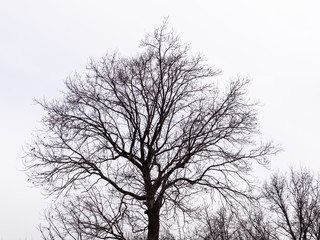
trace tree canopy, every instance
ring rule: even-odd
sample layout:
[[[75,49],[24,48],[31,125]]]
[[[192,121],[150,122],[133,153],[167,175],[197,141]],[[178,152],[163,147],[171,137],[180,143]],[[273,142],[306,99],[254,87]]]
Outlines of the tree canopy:
[[[247,195],[250,184],[246,175],[251,171],[252,163],[266,164],[268,155],[277,151],[271,143],[261,144],[258,140],[257,114],[255,108],[256,104],[248,99],[246,90],[249,80],[239,79],[232,81],[226,89],[221,91],[212,80],[219,72],[206,64],[201,55],[191,56],[188,45],[183,44],[175,34],[166,30],[166,23],[142,40],[141,53],[133,57],[120,57],[116,54],[108,55],[97,61],[91,61],[85,75],[76,75],[66,80],[66,91],[62,99],[54,101],[37,101],[48,114],[43,118],[43,129],[37,132],[37,137],[27,152],[26,164],[29,169],[29,177],[33,182],[42,186],[50,194],[57,194],[59,200],[48,215],[48,225],[41,228],[45,239],[129,239],[133,236],[155,240],[159,239],[160,234],[175,226],[179,229],[202,212],[202,199],[213,199],[214,194],[227,202],[231,202],[238,197]]]

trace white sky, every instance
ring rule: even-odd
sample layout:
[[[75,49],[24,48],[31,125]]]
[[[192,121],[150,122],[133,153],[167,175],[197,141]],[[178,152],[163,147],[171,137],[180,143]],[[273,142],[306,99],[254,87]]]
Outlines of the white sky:
[[[224,71],[218,78],[221,83],[239,75],[253,79],[250,90],[250,97],[261,102],[260,115],[261,132],[266,139],[272,139],[281,144],[285,151],[272,158],[271,169],[287,169],[291,166],[305,166],[319,172],[320,164],[318,154],[320,147],[320,109],[318,105],[320,101],[320,68],[319,64],[320,52],[320,1],[302,0],[233,0],[171,1],[167,0],[159,1],[150,0],[136,1],[78,0],[12,0],[1,2],[0,7],[0,135],[0,240],[24,240],[39,239],[38,227],[45,204],[45,200],[38,189],[28,187],[21,160],[23,146],[30,140],[32,131],[41,126],[39,122],[44,113],[33,101],[34,98],[58,98],[63,87],[63,80],[76,71],[82,74],[89,59],[101,57],[107,52],[119,51],[122,55],[133,54],[137,51],[140,40],[162,22],[163,17],[169,16],[169,27],[174,29],[181,37],[183,42],[190,43],[194,51],[203,53],[209,64]]]

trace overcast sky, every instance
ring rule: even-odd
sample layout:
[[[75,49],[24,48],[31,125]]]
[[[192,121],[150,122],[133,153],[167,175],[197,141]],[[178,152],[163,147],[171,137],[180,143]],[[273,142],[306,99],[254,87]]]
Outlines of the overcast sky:
[[[271,159],[271,170],[287,169],[291,166],[305,166],[320,173],[320,164],[318,155],[320,147],[320,93],[320,2],[315,0],[247,0],[173,1],[165,0],[159,1],[55,0],[12,0],[1,2],[0,13],[0,112],[1,116],[0,121],[0,240],[24,240],[39,239],[37,228],[47,202],[39,189],[30,188],[25,175],[22,171],[23,146],[32,139],[32,131],[41,127],[40,120],[45,113],[32,100],[36,98],[59,98],[61,92],[64,88],[63,81],[75,72],[83,73],[90,58],[98,58],[109,52],[117,51],[123,55],[131,55],[138,51],[140,40],[162,22],[164,17],[169,17],[169,27],[175,30],[183,42],[190,43],[193,51],[202,53],[210,65],[222,70],[222,74],[216,78],[222,83],[238,76],[251,78],[250,97],[261,102],[259,111],[260,127],[264,139],[274,141],[281,144],[284,151]]]

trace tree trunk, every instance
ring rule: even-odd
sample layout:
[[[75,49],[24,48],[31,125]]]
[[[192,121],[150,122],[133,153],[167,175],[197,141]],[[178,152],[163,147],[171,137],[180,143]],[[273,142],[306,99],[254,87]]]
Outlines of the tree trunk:
[[[160,222],[160,208],[158,205],[154,205],[153,207],[147,210],[148,218],[148,235],[147,239],[150,240],[159,240]]]

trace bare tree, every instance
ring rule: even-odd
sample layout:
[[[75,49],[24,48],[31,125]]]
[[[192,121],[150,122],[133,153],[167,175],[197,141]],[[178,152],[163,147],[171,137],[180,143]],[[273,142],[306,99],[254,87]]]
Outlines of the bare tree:
[[[238,229],[238,233],[239,239],[254,240],[279,240],[280,238],[275,227],[272,222],[270,218],[270,213],[266,210],[264,206],[256,202],[255,204],[249,205],[241,211],[241,214],[237,213],[235,216],[236,225]]]
[[[41,226],[40,229],[43,239],[50,240],[63,239],[76,239],[80,240],[87,239],[124,239],[129,238],[129,236],[125,236],[123,220],[127,218],[126,203],[120,199],[109,196],[108,197],[104,194],[95,186],[90,189],[83,185],[83,193],[80,195],[64,196],[63,200],[53,206],[46,214],[47,226]]]
[[[38,137],[30,146],[26,163],[30,170],[30,178],[34,183],[42,186],[49,194],[58,194],[63,201],[56,213],[58,223],[50,217],[51,226],[58,226],[52,233],[59,234],[65,239],[126,239],[125,232],[131,232],[151,240],[159,239],[160,228],[169,228],[182,217],[185,224],[195,214],[199,213],[200,199],[218,193],[225,201],[231,201],[238,196],[246,196],[245,190],[250,186],[247,176],[253,162],[267,164],[266,156],[275,152],[272,144],[255,144],[258,135],[255,105],[246,99],[247,80],[238,80],[231,82],[224,92],[219,91],[210,79],[219,73],[206,65],[201,56],[189,56],[189,47],[182,44],[175,34],[166,32],[166,24],[164,24],[142,42],[142,53],[133,58],[121,58],[116,55],[108,55],[100,61],[92,61],[89,65],[87,74],[83,77],[76,75],[66,81],[67,91],[61,100],[49,102],[44,100],[39,102],[47,113],[43,120],[44,130],[38,132]]]
[[[221,207],[213,214],[207,211],[206,215],[201,224],[196,227],[196,230],[191,233],[189,239],[216,240],[279,240],[276,230],[269,219],[264,208],[256,202],[251,200],[247,205],[239,204],[236,208],[236,204],[230,207]]]
[[[233,212],[229,211],[226,207],[222,207],[213,215],[208,211],[210,210],[206,209],[206,215],[202,220],[204,221],[200,225],[196,226],[195,231],[190,234],[189,239],[210,240],[232,240],[236,239],[238,230],[235,225],[234,216]]]
[[[230,240],[278,240],[282,239],[303,240],[316,240],[320,239],[320,192],[319,179],[314,177],[310,171],[300,169],[298,172],[292,169],[289,175],[276,173],[272,176],[270,181],[265,184],[263,188],[258,202],[252,201],[247,206],[243,204],[238,205],[238,208],[222,208],[212,215],[207,213],[202,224],[196,228],[197,230],[192,233],[190,239],[198,239],[209,240],[213,239]]]
[[[320,239],[320,191],[319,180],[314,177],[310,171],[304,170],[296,171],[292,169],[289,176],[285,175],[275,174],[272,178],[270,182],[265,185],[264,195],[271,208],[271,212],[275,213],[274,222],[279,234],[294,240],[303,240]]]

